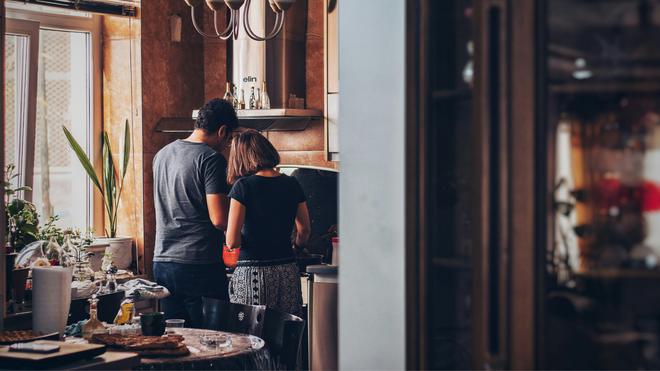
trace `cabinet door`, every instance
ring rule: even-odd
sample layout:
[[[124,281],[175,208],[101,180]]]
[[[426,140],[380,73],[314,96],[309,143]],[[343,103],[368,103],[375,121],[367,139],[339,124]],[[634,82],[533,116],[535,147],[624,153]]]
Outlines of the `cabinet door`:
[[[535,17],[536,1],[522,2],[511,8],[509,0],[462,0],[446,1],[420,0],[411,2],[408,23],[417,25],[410,32],[408,107],[411,130],[408,146],[412,149],[409,170],[410,207],[409,244],[409,287],[410,313],[417,319],[409,319],[411,355],[419,348],[420,356],[408,359],[411,367],[434,368],[515,368],[530,369],[535,367],[536,273],[534,178],[535,154]]]
[[[471,196],[478,191],[478,182],[473,171],[478,152],[473,151],[474,129],[474,12],[474,2],[470,0],[441,1],[422,0],[412,3],[409,22],[418,26],[409,36],[409,66],[415,66],[410,70],[408,96],[410,122],[414,123],[409,141],[411,156],[408,166],[411,195],[410,205],[418,205],[411,214],[409,227],[410,245],[416,247],[409,252],[409,284],[410,310],[408,327],[416,331],[414,340],[409,343],[409,368],[462,369],[474,367],[473,326],[474,314],[473,310],[475,221],[471,208]]]

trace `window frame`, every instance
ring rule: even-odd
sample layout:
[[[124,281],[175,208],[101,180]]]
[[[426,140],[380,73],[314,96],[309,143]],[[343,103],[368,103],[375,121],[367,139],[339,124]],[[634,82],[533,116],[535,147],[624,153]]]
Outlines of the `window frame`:
[[[38,61],[39,43],[39,33],[41,29],[47,29],[89,33],[91,44],[90,73],[91,121],[91,127],[88,131],[86,141],[87,145],[85,149],[92,162],[97,173],[102,169],[102,162],[101,149],[102,117],[102,49],[101,18],[97,15],[75,15],[53,14],[32,10],[19,4],[6,8],[6,34],[27,34],[30,38],[30,62]],[[22,153],[24,160],[19,170],[22,174],[20,181],[24,184],[32,186],[34,178],[34,170],[36,130],[38,63],[29,63],[28,98],[28,115],[25,145]],[[104,231],[104,221],[103,203],[100,193],[94,190],[88,177],[85,178],[87,192],[86,207],[86,225],[97,231]],[[33,192],[25,192],[24,198],[31,201]]]

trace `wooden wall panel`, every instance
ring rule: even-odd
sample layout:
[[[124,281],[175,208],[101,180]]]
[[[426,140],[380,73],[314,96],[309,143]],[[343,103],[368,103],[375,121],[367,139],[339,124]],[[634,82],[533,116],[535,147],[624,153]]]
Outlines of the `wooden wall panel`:
[[[144,273],[144,245],[143,188],[143,134],[141,128],[141,66],[140,61],[141,23],[139,19],[105,16],[102,20],[103,42],[103,128],[108,132],[113,148],[113,155],[117,160],[123,139],[125,123],[128,119],[132,135],[132,155],[126,179],[118,217],[118,235],[134,237],[140,261],[139,271]]]
[[[182,136],[155,132],[155,126],[160,119],[166,117],[189,117],[193,109],[197,109],[203,104],[205,91],[204,80],[204,44],[201,36],[194,30],[189,14],[189,8],[183,1],[161,0],[142,1],[141,18],[142,28],[141,32],[142,88],[143,182],[143,206],[145,263],[148,273],[152,274],[152,262],[155,237],[155,214],[153,200],[152,163],[154,155],[165,145]],[[179,14],[182,19],[182,29],[181,42],[172,42],[170,34],[170,16]]]

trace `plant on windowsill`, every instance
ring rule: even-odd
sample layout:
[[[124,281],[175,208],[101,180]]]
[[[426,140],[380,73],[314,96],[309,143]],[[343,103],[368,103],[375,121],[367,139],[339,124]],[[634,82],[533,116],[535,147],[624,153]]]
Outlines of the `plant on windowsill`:
[[[86,153],[66,127],[62,129],[71,147],[91,181],[101,195],[107,216],[108,226],[105,230],[106,237],[99,238],[97,242],[108,244],[106,251],[112,254],[115,263],[119,269],[126,269],[131,265],[133,239],[129,237],[117,237],[118,210],[129,162],[131,145],[129,123],[126,119],[124,134],[124,140],[120,172],[114,164],[108,133],[104,131],[102,138],[102,159],[103,163],[101,176],[97,175],[91,162]]]
[[[34,204],[18,197],[19,192],[24,191],[31,191],[31,187],[25,186],[16,187],[11,183],[20,175],[14,172],[16,168],[14,164],[8,164],[5,170],[5,178],[3,183],[5,191],[6,233],[7,239],[6,243],[9,245],[9,252],[17,252],[30,243],[36,241],[39,233],[39,223],[37,210]]]

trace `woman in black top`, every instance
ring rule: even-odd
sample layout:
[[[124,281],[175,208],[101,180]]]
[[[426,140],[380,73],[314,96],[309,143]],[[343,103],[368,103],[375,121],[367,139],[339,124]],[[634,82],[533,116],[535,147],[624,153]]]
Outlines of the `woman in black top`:
[[[292,247],[292,242],[301,247],[307,242],[310,231],[310,221],[305,196],[296,179],[279,173],[275,168],[279,163],[280,159],[276,150],[268,140],[256,131],[250,130],[238,134],[233,140],[229,159],[228,180],[233,187],[229,195],[231,199],[226,240],[227,246],[231,249],[240,247],[239,261],[231,280],[229,291],[231,302],[244,304],[263,305],[288,313],[301,315],[302,302],[299,272]],[[295,226],[296,238],[292,241],[291,236]]]

